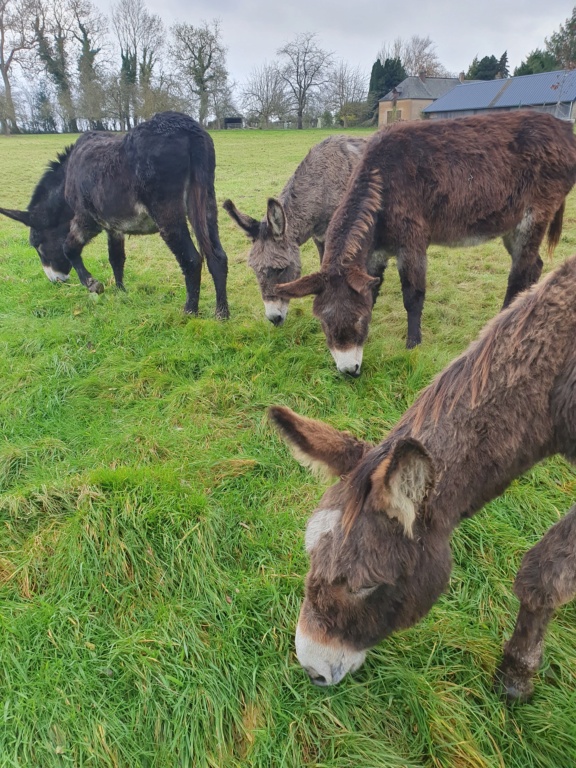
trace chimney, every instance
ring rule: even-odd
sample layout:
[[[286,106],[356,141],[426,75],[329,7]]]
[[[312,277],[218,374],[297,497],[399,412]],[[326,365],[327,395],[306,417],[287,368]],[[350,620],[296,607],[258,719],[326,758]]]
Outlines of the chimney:
[[[464,82],[465,78],[465,73],[462,71],[461,71],[458,76],[459,81],[462,83]]]
[[[427,70],[423,69],[419,71],[418,75],[421,81],[424,82],[426,81],[426,71]]]

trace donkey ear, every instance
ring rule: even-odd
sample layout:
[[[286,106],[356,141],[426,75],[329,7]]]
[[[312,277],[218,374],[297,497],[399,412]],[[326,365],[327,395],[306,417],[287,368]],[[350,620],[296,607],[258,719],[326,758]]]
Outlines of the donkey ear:
[[[347,282],[357,293],[361,294],[366,292],[376,286],[380,283],[380,279],[376,277],[372,277],[362,270],[355,268],[353,268],[347,272]]]
[[[302,277],[297,280],[288,283],[278,284],[274,287],[274,292],[277,297],[284,298],[300,298],[312,294],[320,294],[324,289],[324,279],[321,272],[317,272]]]
[[[267,221],[274,239],[279,240],[284,236],[286,228],[286,216],[282,204],[277,200],[269,197],[267,205]]]
[[[27,226],[30,226],[30,213],[27,211],[22,211],[10,209],[0,208],[0,213],[12,219],[20,222]]]
[[[285,407],[273,406],[268,411],[269,417],[289,446],[295,458],[302,464],[317,473],[332,476],[342,476],[349,473],[358,463],[366,451],[371,447],[368,443],[358,440],[348,432],[340,431],[322,422],[302,417]]]
[[[412,438],[397,441],[392,451],[379,465],[371,475],[372,487],[370,495],[374,506],[378,509],[384,511],[389,517],[398,519],[403,526],[407,536],[411,538],[413,534],[413,526],[417,512],[434,485],[435,471],[430,455],[418,441]]]
[[[226,199],[223,204],[224,209],[232,219],[247,235],[254,242],[258,237],[260,230],[260,222],[250,216],[241,213],[230,199]]]

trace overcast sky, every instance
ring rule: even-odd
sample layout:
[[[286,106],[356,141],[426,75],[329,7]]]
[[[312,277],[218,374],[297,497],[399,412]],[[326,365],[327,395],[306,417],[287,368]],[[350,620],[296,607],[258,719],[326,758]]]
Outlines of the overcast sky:
[[[197,24],[202,20],[220,19],[223,41],[228,50],[227,61],[231,77],[239,83],[246,79],[254,67],[275,59],[279,47],[300,32],[315,32],[320,46],[352,65],[358,65],[369,73],[379,51],[385,43],[390,43],[397,37],[408,38],[414,34],[424,37],[428,35],[434,42],[439,60],[450,72],[457,73],[468,68],[474,56],[494,55],[498,58],[507,49],[511,73],[533,49],[544,46],[544,39],[559,28],[572,13],[573,3],[556,0],[477,0],[473,2],[446,0],[409,0],[393,3],[388,0],[291,0],[283,3],[257,0],[146,0],[146,7],[161,17],[167,25],[179,20]]]

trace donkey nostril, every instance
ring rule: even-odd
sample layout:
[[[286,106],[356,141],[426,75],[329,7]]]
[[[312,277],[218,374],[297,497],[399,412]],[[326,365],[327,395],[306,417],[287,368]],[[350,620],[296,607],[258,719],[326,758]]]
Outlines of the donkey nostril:
[[[359,377],[360,375],[360,365],[356,362],[354,370],[350,370],[346,372],[353,377]]]
[[[311,676],[311,680],[314,684],[319,685],[323,685],[327,682],[325,677],[322,675],[318,675],[316,676]]]
[[[282,316],[281,315],[277,315],[271,318],[271,322],[276,326],[281,325],[283,320]]]

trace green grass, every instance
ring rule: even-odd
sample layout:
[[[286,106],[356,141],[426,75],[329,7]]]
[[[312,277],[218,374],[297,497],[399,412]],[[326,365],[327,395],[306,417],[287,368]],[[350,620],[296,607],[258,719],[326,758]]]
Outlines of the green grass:
[[[509,263],[501,242],[466,250],[431,248],[422,347],[409,353],[404,348],[406,322],[396,269],[392,265],[375,311],[360,380],[339,378],[308,300],[294,301],[283,329],[266,322],[255,279],[246,265],[248,242],[223,212],[219,229],[230,260],[229,287],[232,320],[214,321],[215,291],[205,270],[199,319],[183,317],[184,285],[175,260],[156,235],[127,241],[126,295],[114,289],[103,236],[86,248],[86,265],[107,287],[102,297],[88,294],[73,274],[69,285],[50,285],[21,225],[1,218],[0,236],[0,766],[193,767],[452,768],[568,768],[576,763],[576,607],[565,606],[552,624],[533,703],[508,709],[490,688],[503,639],[511,632],[518,604],[510,589],[522,554],[575,500],[574,472],[558,458],[536,468],[456,532],[453,542],[455,565],[450,588],[423,622],[378,646],[357,675],[326,691],[310,685],[294,657],[293,637],[307,564],[303,546],[304,525],[323,487],[294,462],[265,419],[269,404],[283,404],[378,442],[432,377],[466,346],[502,303]],[[236,132],[216,133],[218,201],[231,197],[241,210],[262,216],[267,196],[277,194],[309,147],[328,135],[324,132]],[[67,136],[1,138],[0,143],[0,205],[24,208],[45,164],[71,140]],[[570,198],[562,241],[548,269],[576,250],[576,197]],[[305,271],[317,267],[314,247],[304,248]]]

